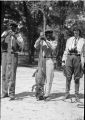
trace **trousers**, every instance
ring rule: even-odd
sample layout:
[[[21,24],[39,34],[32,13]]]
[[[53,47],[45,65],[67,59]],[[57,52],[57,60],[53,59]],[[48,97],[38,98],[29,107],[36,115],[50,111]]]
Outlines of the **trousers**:
[[[11,54],[13,53],[10,54],[9,52],[7,55],[7,75],[6,73],[7,76],[6,77],[8,81],[9,85],[9,96],[13,95],[14,97],[15,93],[15,85],[16,77],[16,73],[18,61],[18,54],[16,53]]]
[[[17,53],[11,54],[13,53],[7,53],[6,56],[6,62],[5,60],[6,64],[6,68],[4,67],[5,68],[2,67],[2,92],[5,93],[9,93],[9,96],[14,96],[15,94],[15,86],[16,74],[18,59],[18,54]],[[3,77],[3,71],[6,71],[4,73],[7,73],[4,75],[4,79]],[[2,63],[2,66],[3,66],[4,63]]]
[[[2,52],[2,94],[4,95],[8,93],[8,82],[6,78],[6,74],[7,62],[7,52]]]
[[[47,59],[46,57],[46,77],[45,90],[45,95],[43,96],[49,96],[51,89],[54,75],[54,64],[52,59],[51,58]]]
[[[75,89],[75,94],[78,94],[79,92],[79,85],[80,81],[79,83],[81,76],[81,60],[80,56],[74,55],[69,55],[67,56],[66,65],[66,92],[69,92],[70,90],[70,86],[72,78],[72,75],[74,75]]]

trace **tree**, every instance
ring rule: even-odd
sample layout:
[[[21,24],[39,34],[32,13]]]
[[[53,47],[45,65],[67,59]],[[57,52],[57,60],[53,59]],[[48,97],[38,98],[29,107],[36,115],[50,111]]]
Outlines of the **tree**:
[[[72,35],[72,33],[70,29],[70,27],[71,29],[74,25],[76,21],[81,27],[83,31],[83,36],[85,36],[85,32],[84,34],[85,28],[85,16],[85,9],[84,2],[81,0],[76,1],[78,2],[68,1],[2,1],[2,10],[1,19],[2,25],[1,27],[2,31],[5,29],[10,21],[14,21],[17,23],[21,22],[22,23],[24,28],[23,31],[25,35],[27,38],[27,44],[29,56],[29,61],[31,64],[32,58],[34,55],[34,45],[35,41],[39,36],[39,34],[42,30],[43,32],[43,12],[45,15],[46,21],[46,25],[48,25],[54,29],[55,33],[55,35],[58,35],[58,44],[56,51],[56,60],[58,61],[58,65],[61,66],[61,61],[67,38],[71,35]],[[56,32],[56,27],[58,30],[58,34]]]

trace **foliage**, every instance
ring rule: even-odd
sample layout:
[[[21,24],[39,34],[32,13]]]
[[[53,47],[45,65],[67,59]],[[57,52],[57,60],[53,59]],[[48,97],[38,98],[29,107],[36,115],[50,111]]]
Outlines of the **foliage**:
[[[53,28],[56,36],[55,37],[57,38],[58,42],[58,46],[56,50],[56,59],[60,65],[62,56],[64,51],[67,38],[71,36],[72,34],[72,29],[76,22],[77,22],[77,24],[82,30],[82,34],[84,38],[85,36],[85,16],[85,12],[84,1],[80,0],[79,0],[75,2],[71,1],[1,1],[2,6],[1,21],[1,29],[2,31],[7,28],[10,21],[14,21],[17,23],[21,23],[23,26],[24,27],[23,32],[24,34],[27,38],[27,43],[29,55],[30,61],[32,60],[31,57],[32,56],[34,56],[34,50],[35,52],[34,45],[35,41],[38,37],[41,30],[42,31],[43,29],[43,14],[45,15],[46,19],[46,24]],[[83,15],[84,19],[81,19]]]

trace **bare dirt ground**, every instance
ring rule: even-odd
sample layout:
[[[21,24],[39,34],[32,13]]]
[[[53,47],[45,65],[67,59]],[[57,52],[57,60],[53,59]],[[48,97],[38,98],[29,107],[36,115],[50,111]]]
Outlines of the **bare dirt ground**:
[[[34,72],[36,68],[26,67],[18,67],[17,71],[16,82],[16,99],[13,101],[9,101],[9,98],[7,98],[1,99],[1,120],[83,120],[84,114],[84,108],[76,106],[80,103],[74,103],[74,85],[74,81],[72,79],[71,86],[71,90],[70,92],[72,96],[72,101],[70,99],[66,100],[67,101],[62,101],[62,99],[65,94],[65,78],[63,75],[62,71],[56,71],[55,69],[54,75],[54,79],[51,92],[51,97],[50,101],[37,101],[34,95],[34,92],[31,91],[31,88],[33,84],[35,84],[34,76],[33,78],[32,75]],[[80,81],[80,99],[83,103],[84,101],[84,76]]]

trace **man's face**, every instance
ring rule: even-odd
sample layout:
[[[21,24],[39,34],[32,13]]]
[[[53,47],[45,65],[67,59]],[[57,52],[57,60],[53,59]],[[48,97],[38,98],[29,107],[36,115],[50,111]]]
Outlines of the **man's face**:
[[[51,38],[53,33],[48,33],[47,32],[46,37],[49,41],[50,39]]]
[[[75,30],[74,33],[75,38],[79,37],[79,30]]]

